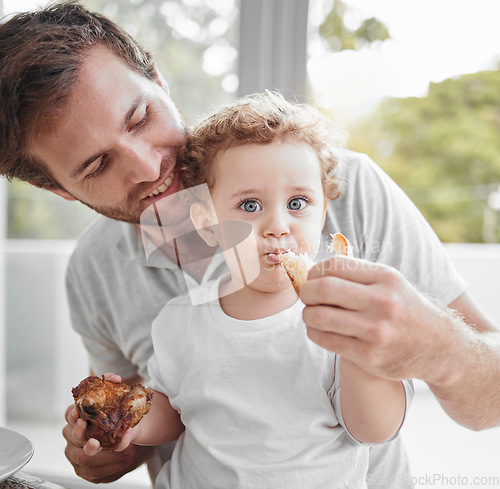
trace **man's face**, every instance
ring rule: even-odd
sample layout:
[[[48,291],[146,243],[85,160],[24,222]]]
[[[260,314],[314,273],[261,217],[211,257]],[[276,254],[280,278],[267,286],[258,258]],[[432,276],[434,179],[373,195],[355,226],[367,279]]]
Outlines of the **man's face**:
[[[38,136],[32,144],[32,153],[48,167],[50,173],[65,190],[54,190],[63,197],[77,199],[102,214],[115,219],[138,223],[145,208],[161,199],[178,191],[180,183],[175,167],[178,150],[185,143],[186,127],[181,115],[162,86],[135,71],[124,61],[104,46],[97,46],[90,49],[81,66],[63,118]]]

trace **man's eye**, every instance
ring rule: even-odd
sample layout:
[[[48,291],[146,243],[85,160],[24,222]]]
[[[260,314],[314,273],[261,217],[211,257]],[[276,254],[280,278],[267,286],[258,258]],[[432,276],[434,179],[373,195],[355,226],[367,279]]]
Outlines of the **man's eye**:
[[[288,203],[288,208],[291,210],[296,211],[301,210],[306,207],[307,203],[308,205],[308,200],[304,197],[296,197],[291,199]]]
[[[106,166],[106,159],[103,155],[99,161],[97,168],[88,174],[87,173],[86,179],[91,179],[96,177],[100,175],[104,170]]]
[[[147,111],[144,116],[139,122],[134,125],[134,128],[139,128],[143,126],[147,123],[148,119],[148,116]]]
[[[256,201],[254,200],[246,200],[239,205],[239,209],[240,208],[246,212],[256,212],[262,209],[261,205]]]

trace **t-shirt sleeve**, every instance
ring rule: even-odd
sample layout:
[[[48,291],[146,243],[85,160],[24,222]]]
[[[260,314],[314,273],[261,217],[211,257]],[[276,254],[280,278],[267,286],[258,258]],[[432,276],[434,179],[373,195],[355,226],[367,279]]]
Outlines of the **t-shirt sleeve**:
[[[90,369],[97,375],[112,372],[119,374],[124,379],[138,375],[137,367],[128,360],[112,337],[107,323],[96,310],[95,297],[88,297],[86,292],[90,289],[85,286],[87,270],[80,270],[73,257],[69,265],[66,275],[66,289],[72,327],[80,336],[88,355]]]
[[[166,303],[152,322],[151,335],[154,352],[148,360],[147,367],[149,379],[148,383],[150,387],[163,393],[171,399],[178,393],[182,385],[182,366],[187,355],[189,340],[184,337],[185,325],[191,326],[196,323],[191,316],[193,309],[188,294],[182,294]]]
[[[330,203],[327,224],[330,232],[342,232],[352,243],[355,256],[371,261],[384,263],[397,269],[420,291],[441,305],[448,305],[465,291],[467,284],[454,267],[446,251],[433,230],[417,208],[395,182],[367,156],[348,151],[340,166],[339,172],[344,184],[344,192],[340,198]]]
[[[387,440],[381,443],[366,443],[356,440],[350,433],[343,418],[340,400],[340,391],[341,391],[338,372],[339,372],[339,363],[341,360],[339,356],[336,356],[336,366],[335,370],[337,373],[335,377],[334,383],[329,393],[334,411],[338,421],[345,431],[350,440],[355,443],[371,446],[380,446],[393,441],[397,438],[403,425],[414,397],[414,385],[412,379],[401,381],[405,394],[405,411],[403,419],[397,431]]]

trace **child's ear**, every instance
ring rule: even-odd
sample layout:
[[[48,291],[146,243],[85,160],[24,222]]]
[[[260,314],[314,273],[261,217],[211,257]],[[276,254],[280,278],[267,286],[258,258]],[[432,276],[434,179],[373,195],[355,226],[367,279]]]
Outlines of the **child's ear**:
[[[196,202],[191,205],[190,212],[190,217],[198,233],[208,246],[215,247],[218,245],[218,241],[213,230],[212,226],[214,223],[213,215],[205,205],[200,202]]]
[[[322,218],[323,226],[325,223],[326,215],[327,211],[328,203],[330,199],[326,196],[325,195],[325,200],[323,214]]]

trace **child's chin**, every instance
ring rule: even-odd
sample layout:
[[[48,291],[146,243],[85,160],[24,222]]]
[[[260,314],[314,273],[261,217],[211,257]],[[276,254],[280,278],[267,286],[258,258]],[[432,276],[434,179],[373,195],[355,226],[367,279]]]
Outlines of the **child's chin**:
[[[253,284],[254,288],[260,290],[261,292],[274,293],[279,293],[293,288],[289,278],[283,271],[281,265],[278,270],[274,272],[266,274],[265,278],[261,275]]]

